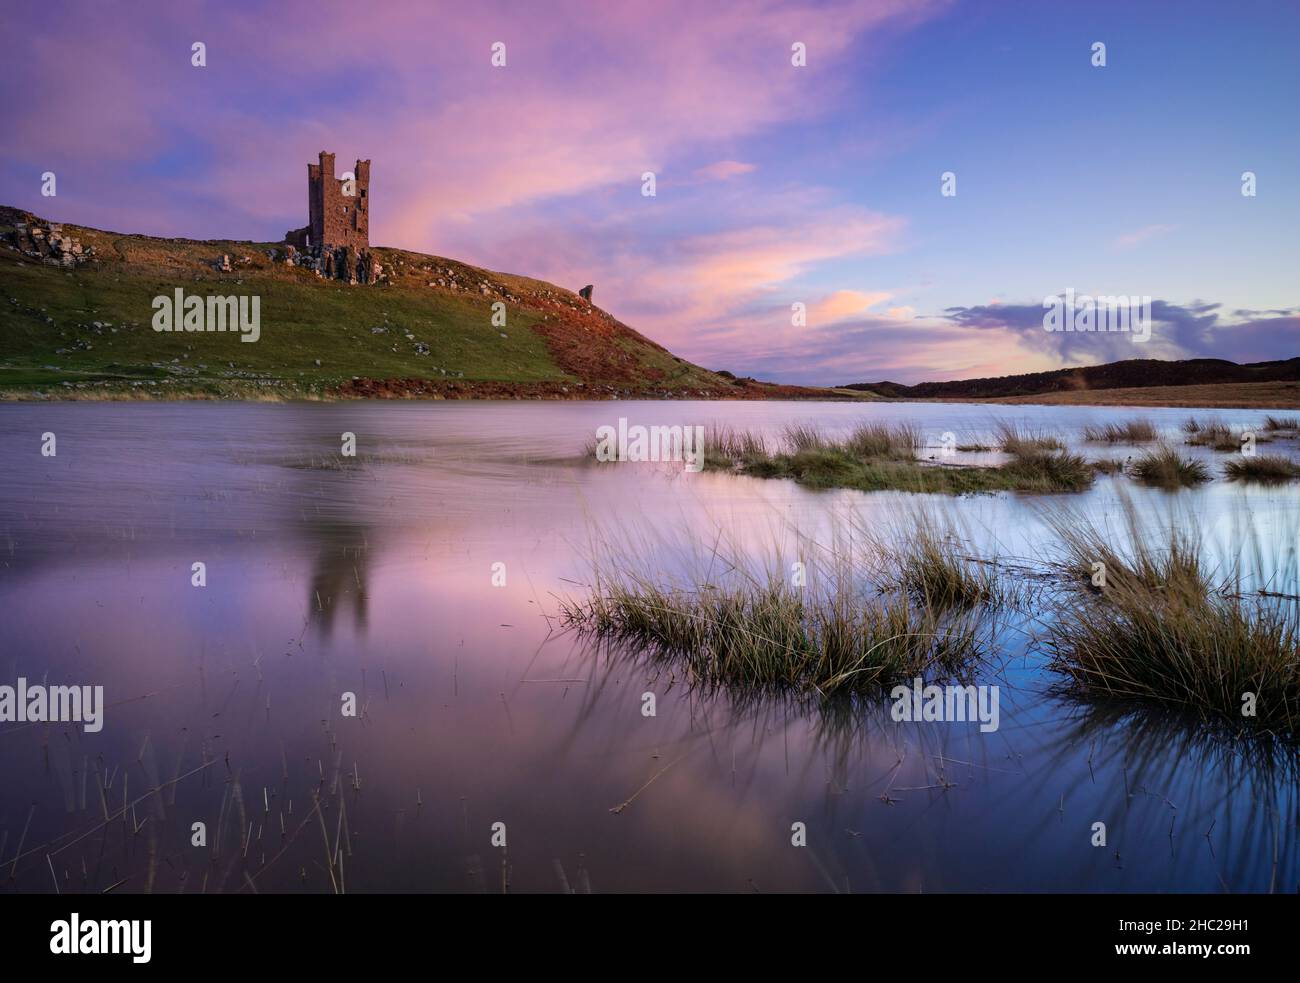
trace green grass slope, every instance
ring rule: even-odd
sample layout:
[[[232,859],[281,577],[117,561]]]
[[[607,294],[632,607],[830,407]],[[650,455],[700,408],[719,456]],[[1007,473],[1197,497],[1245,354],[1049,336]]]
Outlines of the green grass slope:
[[[94,250],[95,260],[71,269],[44,263],[17,250],[11,232],[29,214],[0,207],[0,398],[323,398],[355,396],[401,397],[708,398],[828,397],[827,391],[768,385],[721,376],[679,358],[567,290],[535,279],[492,272],[440,257],[384,248],[374,249],[391,281],[375,285],[348,285],[269,258],[268,250],[285,250],[279,243],[169,239],[120,234],[64,224],[63,230]],[[157,332],[152,329],[153,297],[170,294],[179,286],[188,294],[260,296],[261,334],[257,343],[242,342],[238,333]],[[492,303],[506,304],[506,325],[492,325]],[[231,273],[213,267],[223,253],[230,257]]]

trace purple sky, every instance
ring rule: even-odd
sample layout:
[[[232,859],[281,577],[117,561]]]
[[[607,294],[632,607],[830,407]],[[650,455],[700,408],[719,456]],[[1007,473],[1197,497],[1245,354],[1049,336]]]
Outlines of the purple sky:
[[[143,234],[271,240],[306,222],[305,167],[322,148],[337,152],[340,171],[357,156],[373,160],[371,242],[425,251],[576,287],[594,281],[597,303],[680,354],[714,368],[794,382],[903,381],[995,375],[1126,358],[1214,356],[1249,361],[1300,355],[1299,196],[1300,6],[1276,3],[1011,2],[533,3],[23,3],[8,9],[0,199],[54,219]],[[1042,331],[1042,299],[1065,291],[1154,297],[1155,336],[1143,346],[1122,335],[1058,335]],[[40,196],[43,171],[57,173],[58,197]],[[1258,196],[1241,196],[1241,173],[1256,172]],[[957,174],[957,196],[940,195],[942,172]],[[642,197],[642,172],[656,172],[657,196]],[[207,45],[207,67],[190,65],[194,41]],[[1094,41],[1108,45],[1105,68],[1090,64]],[[491,45],[506,44],[506,67],[491,66]],[[791,65],[792,43],[806,44],[807,66]],[[790,324],[794,302],[807,305],[807,325]]]

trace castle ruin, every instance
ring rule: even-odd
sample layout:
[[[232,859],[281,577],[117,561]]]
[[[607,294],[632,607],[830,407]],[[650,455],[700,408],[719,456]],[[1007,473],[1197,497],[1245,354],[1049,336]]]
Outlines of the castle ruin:
[[[318,164],[308,164],[308,189],[309,225],[286,234],[285,241],[301,250],[319,247],[334,248],[351,246],[359,251],[368,248],[368,237],[370,160],[357,160],[351,177],[335,178],[335,154],[321,151]]]
[[[286,233],[285,242],[288,246],[288,262],[297,265],[308,265],[324,277],[342,279],[355,283],[372,283],[381,278],[382,268],[368,248],[370,161],[357,159],[352,175],[335,178],[335,154],[321,150],[318,164],[308,164],[308,197],[309,225]]]

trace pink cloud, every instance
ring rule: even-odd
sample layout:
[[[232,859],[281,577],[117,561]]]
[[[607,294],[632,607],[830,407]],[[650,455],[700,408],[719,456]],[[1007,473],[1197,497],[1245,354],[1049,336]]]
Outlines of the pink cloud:
[[[695,172],[696,176],[706,180],[716,180],[723,181],[754,172],[758,166],[754,164],[731,160],[721,160],[699,169]]]
[[[839,290],[825,297],[808,308],[808,322],[815,324],[825,324],[843,320],[861,313],[889,298],[891,294],[887,292],[864,293],[856,290]]]
[[[898,218],[847,209],[839,212],[807,216],[803,225],[776,225],[751,227],[686,239],[682,249],[689,262],[683,271],[698,294],[727,297],[731,302],[748,302],[768,288],[789,281],[823,261],[842,257],[886,252],[892,248],[905,223]]]

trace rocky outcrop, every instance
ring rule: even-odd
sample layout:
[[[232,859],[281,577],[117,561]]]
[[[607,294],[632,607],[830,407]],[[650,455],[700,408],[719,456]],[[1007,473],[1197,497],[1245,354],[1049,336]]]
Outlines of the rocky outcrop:
[[[337,279],[352,284],[372,285],[389,281],[384,266],[374,252],[368,249],[357,250],[353,245],[324,250],[319,247],[300,249],[292,245],[287,245],[281,250],[270,250],[266,253],[272,261],[307,268],[323,279]]]
[[[21,222],[16,224],[12,237],[15,247],[26,255],[50,265],[68,267],[75,267],[94,259],[94,247],[82,248],[79,240],[63,232],[62,226],[58,224],[45,225],[39,222]]]

